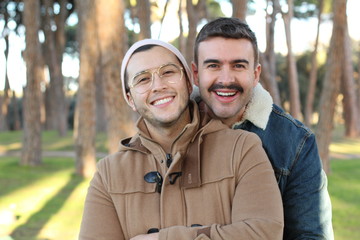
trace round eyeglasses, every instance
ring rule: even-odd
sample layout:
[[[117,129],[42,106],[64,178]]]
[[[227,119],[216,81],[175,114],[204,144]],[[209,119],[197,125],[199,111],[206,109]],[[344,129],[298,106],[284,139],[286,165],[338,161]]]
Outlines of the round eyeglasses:
[[[175,83],[182,79],[183,75],[183,68],[175,64],[171,63],[163,65],[162,65],[157,68],[156,69],[143,71],[136,74],[129,83],[129,87],[133,89],[138,93],[142,94],[143,93],[147,92],[152,86],[154,81],[154,74],[156,73],[159,77],[161,81],[165,81],[168,83],[174,84]]]

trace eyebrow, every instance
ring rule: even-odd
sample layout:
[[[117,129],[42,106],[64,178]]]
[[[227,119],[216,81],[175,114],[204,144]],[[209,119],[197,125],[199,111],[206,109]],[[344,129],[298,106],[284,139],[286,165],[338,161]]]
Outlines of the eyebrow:
[[[238,63],[242,63],[249,64],[249,61],[245,59],[236,59],[234,60],[233,60],[229,63],[233,64]],[[217,59],[206,59],[205,61],[204,59],[203,65],[210,63],[221,63],[221,61]]]
[[[203,61],[203,65],[205,65],[209,63],[220,63],[222,62],[216,59],[207,59]]]
[[[237,59],[232,61],[230,62],[232,63],[242,63],[249,64],[249,61],[245,59]]]
[[[146,70],[144,70],[136,73],[134,76],[135,77],[141,74],[149,72],[149,70],[152,70],[150,69]]]

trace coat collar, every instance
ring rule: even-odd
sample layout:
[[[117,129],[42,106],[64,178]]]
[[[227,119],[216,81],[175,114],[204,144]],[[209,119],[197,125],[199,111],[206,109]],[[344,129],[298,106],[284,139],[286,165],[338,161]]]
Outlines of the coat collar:
[[[181,186],[185,188],[201,187],[201,160],[201,145],[204,135],[224,129],[229,128],[219,120],[211,119],[205,112],[200,112],[196,103],[192,101],[190,105],[192,116],[192,122],[187,125],[174,143],[172,155],[173,155],[173,163],[168,170],[167,176],[173,172],[181,171],[182,175],[181,180]],[[164,153],[161,147],[149,137],[146,127],[142,118],[137,121],[138,132],[134,137],[125,139],[121,141],[120,151],[123,150],[133,150],[145,153],[150,153],[157,157],[157,155],[163,155]]]
[[[264,130],[265,130],[272,110],[273,101],[271,95],[264,89],[260,83],[258,83],[255,87],[254,89],[253,96],[247,107],[243,117],[240,121],[235,123],[232,127],[234,128],[239,125],[240,125],[247,120],[251,122],[256,126]]]
[[[161,148],[158,143],[151,138],[145,122],[142,116],[137,121],[136,126],[138,131],[136,135],[131,138],[128,138],[121,141],[120,150],[124,148],[131,148],[134,150],[139,150],[143,152],[153,152],[157,148]],[[196,105],[192,100],[190,104],[189,103],[192,120],[191,122],[187,124],[176,139],[173,147],[176,152],[178,148],[179,149],[186,148],[186,146],[189,142],[188,139],[195,135],[195,134],[199,128],[200,117],[197,104]]]

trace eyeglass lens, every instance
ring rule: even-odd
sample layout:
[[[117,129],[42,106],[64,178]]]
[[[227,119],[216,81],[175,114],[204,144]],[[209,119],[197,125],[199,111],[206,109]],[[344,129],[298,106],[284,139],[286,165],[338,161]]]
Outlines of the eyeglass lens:
[[[138,74],[134,77],[132,82],[132,86],[134,90],[140,93],[143,93],[150,89],[151,86],[154,80],[154,74],[157,73],[160,79],[169,83],[174,83],[178,81],[182,76],[182,72],[180,67],[174,64],[166,64],[151,72],[149,71],[145,71]]]

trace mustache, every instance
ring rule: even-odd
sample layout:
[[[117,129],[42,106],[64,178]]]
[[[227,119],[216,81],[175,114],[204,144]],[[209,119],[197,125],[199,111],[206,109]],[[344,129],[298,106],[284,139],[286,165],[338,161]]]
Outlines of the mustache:
[[[244,91],[244,90],[240,85],[236,84],[231,84],[226,86],[222,84],[213,84],[208,90],[209,92],[212,91],[223,89],[235,90],[241,92],[239,93],[243,93]]]

